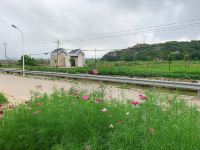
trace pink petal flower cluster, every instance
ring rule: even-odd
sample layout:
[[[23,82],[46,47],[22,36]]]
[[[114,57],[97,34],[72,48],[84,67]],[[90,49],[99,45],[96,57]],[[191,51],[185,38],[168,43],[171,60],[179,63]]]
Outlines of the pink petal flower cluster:
[[[142,100],[147,100],[147,97],[144,95],[139,95],[139,98]]]
[[[93,69],[93,75],[98,75],[98,71],[95,69]]]
[[[98,104],[102,102],[102,99],[95,99],[95,103]]]
[[[138,105],[142,104],[141,103],[137,101],[133,101],[135,100],[131,101],[131,104],[135,106]]]
[[[82,95],[82,99],[86,101],[89,100],[90,97],[88,95],[84,95],[83,97]]]

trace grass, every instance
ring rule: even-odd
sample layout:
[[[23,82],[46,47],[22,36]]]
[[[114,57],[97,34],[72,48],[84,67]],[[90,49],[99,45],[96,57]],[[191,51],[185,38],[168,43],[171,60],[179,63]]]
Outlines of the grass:
[[[96,66],[99,73],[99,74],[104,75],[116,75],[134,77],[134,76],[139,77],[160,77],[173,78],[178,79],[176,78],[183,79],[196,80],[200,80],[200,61],[191,61],[190,64],[184,65],[186,64],[182,61],[175,61],[171,63],[170,69],[169,71],[169,67],[168,62],[159,62],[147,61],[129,62],[111,62],[99,61]],[[76,68],[58,68],[60,69],[49,67],[42,66],[28,67],[27,65],[26,69],[29,70],[51,71],[65,72],[72,73],[87,73],[85,72],[92,74],[92,71],[94,67],[92,62],[88,62],[86,67]]]
[[[133,107],[129,102],[121,102],[104,100],[97,105],[94,100],[103,96],[98,92],[94,92],[89,95],[90,99],[86,101],[82,99],[83,92],[76,91],[75,89],[72,89],[67,92],[62,90],[60,91],[56,91],[49,96],[45,95],[41,96],[35,95],[28,104],[18,106],[12,110],[4,110],[4,118],[0,120],[0,149],[6,150],[15,149],[15,150],[28,149],[32,150],[39,149],[55,150],[86,149],[86,150],[95,149],[99,150],[104,149],[124,149],[128,150],[139,149],[143,149],[147,150],[154,149],[182,149],[187,150],[196,149],[200,149],[200,125],[200,115],[195,106],[190,107],[183,101],[175,97],[171,98],[151,93],[147,93],[148,99],[147,101],[142,101],[143,103],[137,107]],[[106,108],[106,112],[101,111]]]
[[[4,104],[8,102],[6,97],[1,93],[0,94],[0,104]]]

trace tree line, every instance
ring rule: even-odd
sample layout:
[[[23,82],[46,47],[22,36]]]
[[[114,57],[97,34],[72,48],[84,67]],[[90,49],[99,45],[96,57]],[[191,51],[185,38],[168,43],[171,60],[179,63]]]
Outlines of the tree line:
[[[123,49],[119,51],[113,51],[106,54],[102,57],[102,60],[111,61],[129,61],[140,60],[144,61],[161,60],[184,60],[188,59],[193,60],[200,60],[200,41],[180,42],[175,41],[171,41],[169,42],[154,44],[138,44],[132,47],[126,48],[128,49]]]

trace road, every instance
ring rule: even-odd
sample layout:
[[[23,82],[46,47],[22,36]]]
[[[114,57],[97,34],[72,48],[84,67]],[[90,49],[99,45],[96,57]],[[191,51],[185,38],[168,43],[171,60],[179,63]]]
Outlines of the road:
[[[63,89],[68,90],[72,87],[75,87],[81,90],[88,92],[99,89],[100,91],[100,84],[99,84],[92,82],[86,81],[88,82],[78,82],[78,85],[73,82],[69,80],[56,80],[56,81],[41,79],[29,77],[25,77],[14,75],[10,75],[0,74],[0,92],[2,92],[6,94],[9,98],[10,102],[16,103],[20,103],[29,100],[29,99],[31,95],[31,91],[38,91],[43,93],[47,93],[49,94],[53,92],[53,88],[59,89],[61,88],[65,88]],[[132,99],[138,98],[138,94],[143,94],[145,92],[139,89],[121,89],[115,86],[110,86],[104,85],[106,86],[105,91],[107,98],[111,98],[124,99],[124,97]]]

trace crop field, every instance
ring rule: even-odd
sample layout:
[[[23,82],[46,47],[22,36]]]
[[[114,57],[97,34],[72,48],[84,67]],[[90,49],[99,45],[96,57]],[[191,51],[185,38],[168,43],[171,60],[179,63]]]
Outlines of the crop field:
[[[113,99],[105,99],[103,94],[99,91],[95,91],[89,94],[86,94],[82,91],[72,88],[68,91],[62,90],[61,91],[55,90],[50,96],[46,95],[40,95],[39,93],[35,93],[30,101],[25,104],[17,106],[7,105],[1,106],[1,112],[3,116],[0,120],[0,149],[7,150],[13,149],[17,150],[24,149],[45,149],[62,150],[66,149],[70,150],[79,149],[87,150],[96,149],[100,150],[103,149],[125,149],[129,150],[136,149],[142,149],[146,150],[153,149],[181,149],[185,150],[196,149],[200,149],[200,125],[200,115],[197,107],[188,105],[182,100],[175,97],[171,98],[153,93],[147,93],[146,96],[142,95],[138,95],[138,98],[131,99],[123,102],[119,102]]]
[[[96,64],[97,71],[98,69],[98,74],[103,75],[116,75],[134,77],[157,77],[174,78],[183,79],[196,80],[200,80],[200,61],[192,61],[188,63],[188,61],[185,65],[185,62],[181,61],[175,61],[171,62],[170,67],[168,63],[169,62],[159,62],[147,61],[127,62],[114,62],[98,61]],[[60,69],[50,67],[40,66],[27,67],[25,68],[29,70],[50,71],[55,71],[73,73],[87,73],[92,74],[92,70],[95,68],[94,66],[94,62],[89,61],[91,62],[87,62],[87,66],[86,67],[76,68],[58,68]]]

